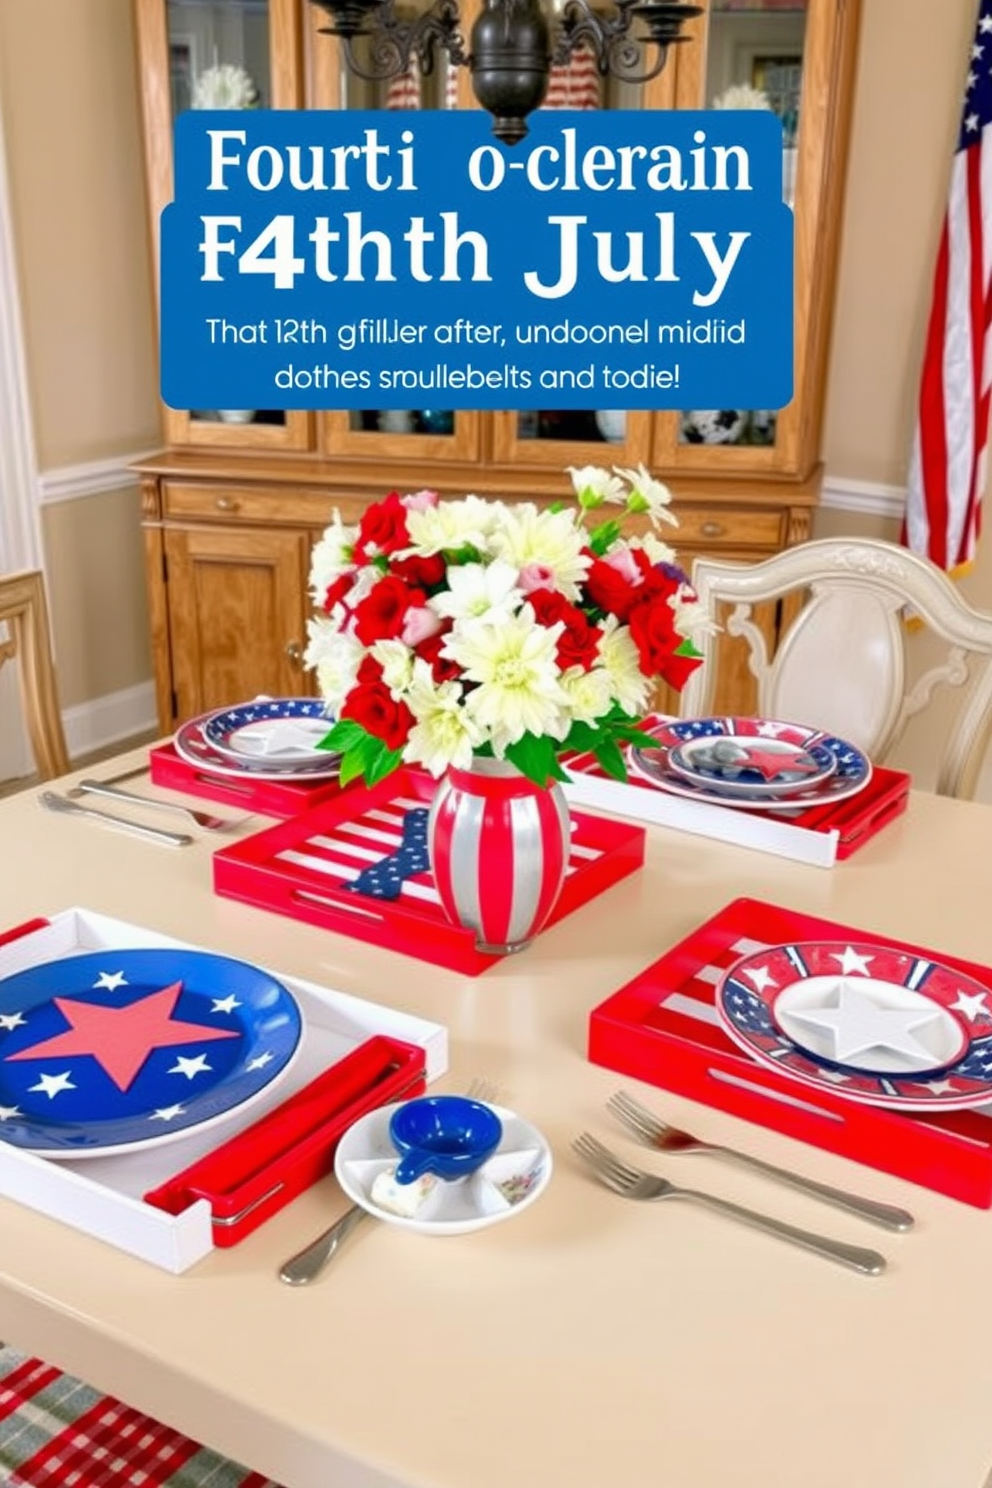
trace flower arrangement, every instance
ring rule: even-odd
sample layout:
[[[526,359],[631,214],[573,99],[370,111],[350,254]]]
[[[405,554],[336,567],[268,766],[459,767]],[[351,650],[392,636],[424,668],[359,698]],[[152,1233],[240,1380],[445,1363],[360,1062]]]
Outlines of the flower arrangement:
[[[394,492],[367,509],[356,527],[345,526],[337,513],[312,554],[311,588],[318,614],[310,622],[306,659],[335,723],[323,745],[342,754],[341,782],[361,776],[371,785],[403,763],[421,765],[438,778],[450,766],[469,768],[475,755],[506,759],[537,784],[566,778],[558,757],[565,751],[591,751],[609,774],[626,779],[622,743],[644,738],[639,722],[657,678],[680,690],[702,657],[692,640],[701,609],[672,549],[656,535],[661,523],[675,524],[668,489],[641,466],[637,470],[569,469],[577,502],[540,509],[533,503],[502,503],[471,495],[447,501],[427,490],[403,497]],[[623,535],[623,517],[646,516],[644,535]],[[621,506],[619,518],[601,511]]]
[[[260,100],[256,84],[246,69],[239,65],[223,63],[216,63],[203,71],[197,78],[193,88],[192,107],[198,109],[239,110],[257,108]]]

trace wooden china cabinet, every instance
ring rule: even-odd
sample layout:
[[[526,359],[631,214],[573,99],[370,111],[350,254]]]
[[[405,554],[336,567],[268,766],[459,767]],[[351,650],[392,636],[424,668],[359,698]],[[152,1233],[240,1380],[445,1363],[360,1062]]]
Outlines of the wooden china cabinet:
[[[388,491],[432,486],[442,492],[549,501],[567,495],[566,465],[644,463],[672,487],[680,527],[675,540],[686,567],[699,553],[754,561],[807,538],[821,479],[819,452],[860,0],[697,0],[705,8],[658,78],[643,86],[592,83],[603,107],[710,107],[735,84],[761,89],[785,123],[784,189],[796,218],[795,397],[778,413],[760,410],[473,412],[214,410],[162,411],[166,448],[139,463],[159,719],[163,732],[199,712],[263,691],[286,695],[313,691],[302,661],[310,602],[307,587],[310,550],[336,506],[347,522]],[[472,107],[466,72],[369,88],[345,73],[335,40],[319,33],[320,12],[305,0],[134,0],[143,102],[150,233],[156,246],[158,215],[172,195],[171,127],[178,110],[207,105],[214,66],[231,62],[246,72],[263,108],[410,107],[447,107]],[[749,706],[749,679],[741,662],[720,704],[730,712]],[[461,4],[466,32],[479,0]],[[769,612],[763,622],[773,633],[777,616]],[[570,78],[558,87],[567,103]]]

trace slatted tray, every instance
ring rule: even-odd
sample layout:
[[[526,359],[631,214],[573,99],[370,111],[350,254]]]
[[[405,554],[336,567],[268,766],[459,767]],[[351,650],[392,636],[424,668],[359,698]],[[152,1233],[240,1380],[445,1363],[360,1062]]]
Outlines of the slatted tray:
[[[740,957],[769,946],[809,940],[876,943],[934,959],[992,988],[992,969],[876,934],[794,912],[762,901],[743,898],[733,901],[593,1010],[590,1017],[588,1052],[591,1061],[907,1179],[975,1206],[992,1208],[992,1112],[987,1108],[917,1114],[857,1103],[808,1086],[757,1063],[734,1044],[722,1028],[714,1003],[714,989],[725,971]]]
[[[468,975],[480,974],[501,958],[477,950],[473,932],[448,921],[429,871],[405,881],[400,899],[389,901],[361,895],[346,888],[363,869],[400,846],[404,812],[429,804],[437,783],[424,772],[402,768],[375,787],[352,787],[333,801],[218,851],[213,857],[215,891]],[[642,866],[645,848],[644,828],[573,811],[571,851],[564,888],[549,923],[554,923]]]

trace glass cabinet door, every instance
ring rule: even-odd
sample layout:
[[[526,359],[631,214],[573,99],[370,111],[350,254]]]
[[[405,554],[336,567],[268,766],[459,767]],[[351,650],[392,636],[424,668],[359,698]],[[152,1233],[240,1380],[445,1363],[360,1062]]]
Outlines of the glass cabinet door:
[[[493,415],[493,451],[495,460],[552,468],[593,463],[629,465],[646,459],[650,447],[652,414],[617,408],[567,410],[559,409],[510,411]],[[553,68],[544,109],[660,109],[674,106],[677,46],[670,49],[666,64],[659,76],[642,85],[600,77],[592,53],[584,48],[575,53],[566,66]],[[553,0],[548,6],[549,14],[562,7]],[[644,54],[648,63],[654,54],[650,48]]]
[[[694,409],[658,415],[655,424],[654,463],[662,468],[709,475],[762,473],[808,477],[817,459],[846,143],[846,131],[856,35],[856,0],[696,0],[707,8],[695,26],[702,28],[701,45],[689,45],[678,58],[677,104],[686,108],[771,108],[783,122],[783,196],[795,213],[794,397],[784,409]]]
[[[359,410],[330,410],[318,415],[320,447],[325,454],[414,461],[477,461],[482,451],[482,414],[432,406],[425,396],[425,408],[412,410],[371,407]],[[425,109],[456,109],[466,106],[467,77],[464,69],[448,68],[444,52],[439,52],[432,72],[422,75],[414,59],[406,73],[388,81],[370,82],[355,75],[345,65],[338,40],[320,29],[328,20],[315,6],[307,5],[311,14],[307,40],[308,104],[319,109],[382,109],[392,111],[417,111]],[[427,10],[432,0],[418,0],[400,13]],[[470,12],[462,5],[463,32],[471,26]],[[423,474],[428,484],[430,471]]]
[[[168,90],[145,88],[144,101],[149,157],[149,194],[152,212],[152,236],[158,253],[158,215],[172,196],[172,126],[179,112],[197,108],[245,109],[298,106],[301,94],[302,25],[297,0],[137,0],[139,43],[143,76],[168,79]],[[305,450],[312,445],[312,419],[309,413],[276,409],[201,409],[182,411],[165,409],[165,431],[170,443],[225,448]]]

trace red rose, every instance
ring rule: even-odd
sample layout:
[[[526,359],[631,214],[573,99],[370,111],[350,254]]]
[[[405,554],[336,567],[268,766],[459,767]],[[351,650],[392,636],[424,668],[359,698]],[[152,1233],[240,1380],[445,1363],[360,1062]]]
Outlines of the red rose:
[[[323,607],[326,614],[330,615],[337,604],[344,602],[354,583],[354,576],[350,573],[344,573],[329,586],[324,596]]]
[[[540,624],[549,627],[560,621],[564,622],[565,628],[557,642],[556,660],[562,670],[576,666],[588,671],[595,661],[599,641],[603,633],[601,628],[590,625],[586,615],[559,593],[547,590],[535,590],[528,598]]]
[[[675,652],[684,639],[675,629],[673,611],[666,596],[656,595],[647,597],[631,610],[628,620],[631,636],[637,648],[642,669],[646,675],[659,675],[679,691],[699,662],[699,658],[675,656]]]
[[[361,725],[367,732],[383,742],[391,750],[399,750],[406,742],[415,721],[412,713],[405,703],[394,699],[386,686],[379,681],[353,686],[340,711],[340,717],[350,719]]]
[[[626,620],[634,603],[642,597],[641,587],[632,585],[614,566],[594,557],[584,583],[586,593],[594,605],[605,613],[614,615],[621,620]]]
[[[392,492],[381,502],[368,506],[361,519],[354,550],[356,559],[367,562],[379,555],[388,555],[409,545],[410,540],[406,522],[407,512],[397,492]]]
[[[438,683],[459,678],[462,674],[459,666],[451,659],[441,654],[441,648],[452,626],[448,622],[443,630],[427,638],[416,647],[415,655],[431,665],[434,682]]]
[[[361,661],[355,678],[359,684],[372,684],[381,682],[383,675],[383,669],[380,663],[370,655],[366,655]]]
[[[427,598],[423,591],[411,588],[401,580],[392,575],[386,575],[377,582],[369,593],[355,608],[355,635],[363,645],[370,646],[379,640],[398,638],[402,631],[406,613],[413,606],[423,606]]]
[[[441,554],[434,554],[426,557],[414,555],[406,559],[393,561],[390,566],[390,572],[413,586],[429,590],[441,584],[445,576],[446,570],[445,560]]]

